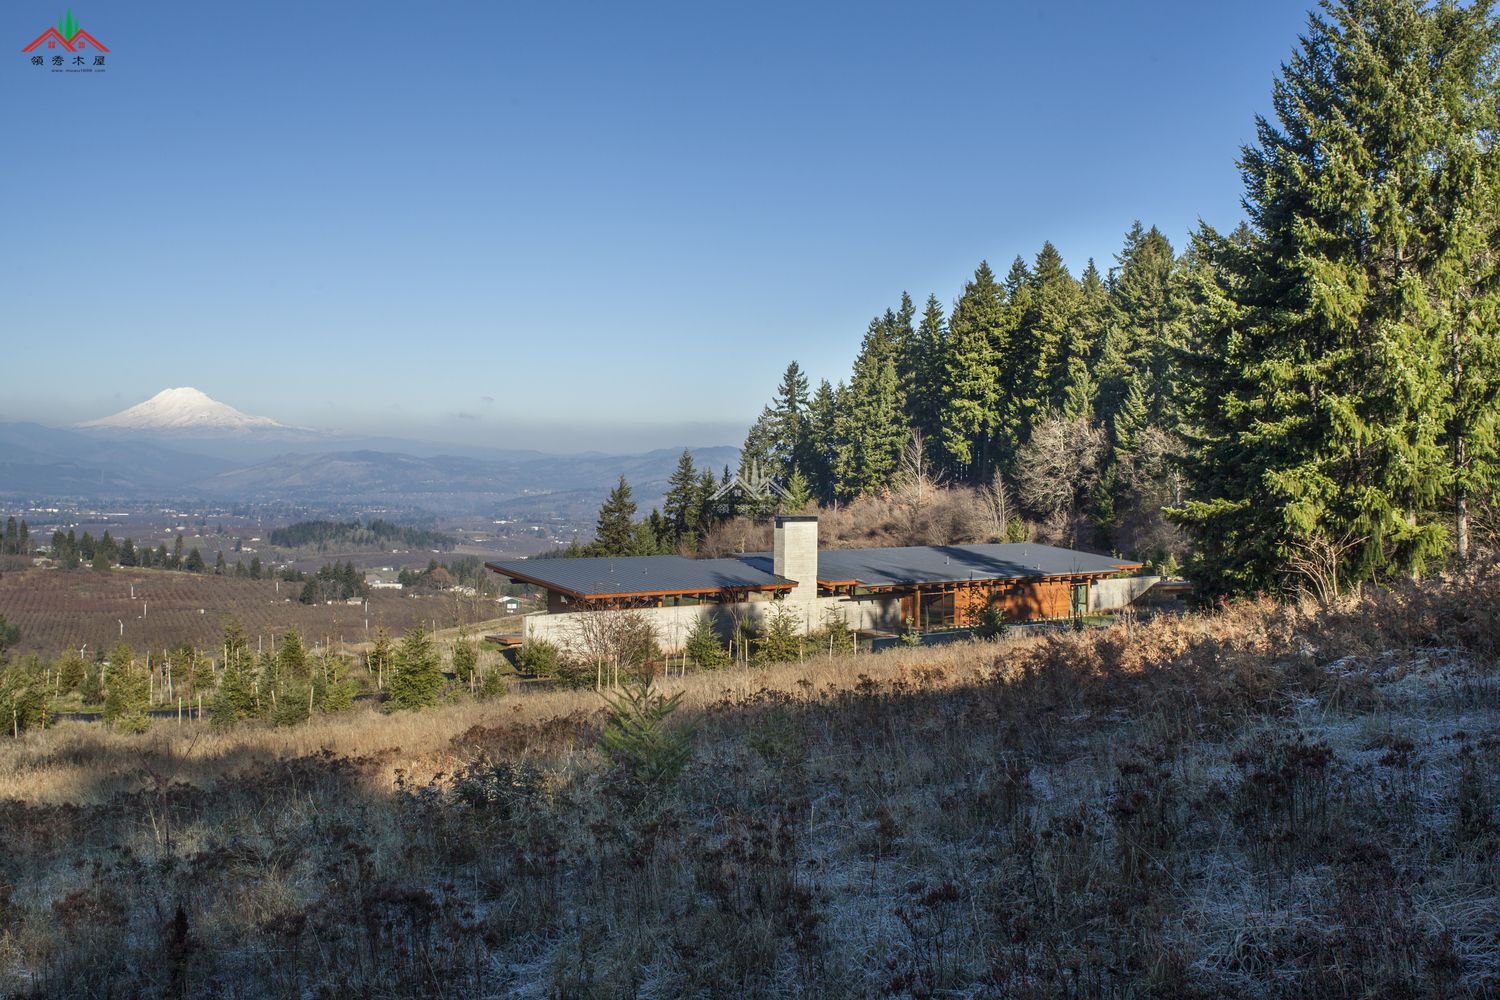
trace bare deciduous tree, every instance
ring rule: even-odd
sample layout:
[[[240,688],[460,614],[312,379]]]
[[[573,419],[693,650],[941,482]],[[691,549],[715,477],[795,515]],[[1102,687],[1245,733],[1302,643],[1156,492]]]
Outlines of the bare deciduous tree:
[[[986,518],[988,533],[992,541],[1004,542],[1008,540],[1010,523],[1016,515],[1015,504],[1011,490],[1000,471],[996,470],[991,480],[977,489],[977,496]]]
[[[1288,574],[1301,579],[1301,589],[1308,591],[1322,603],[1329,604],[1341,594],[1340,566],[1349,553],[1368,539],[1367,535],[1356,536],[1351,528],[1336,539],[1320,533],[1297,540],[1288,561]]]
[[[596,609],[587,602],[581,602],[569,625],[568,644],[596,666],[596,688],[603,688],[607,676],[611,687],[618,687],[621,668],[629,670],[647,662],[656,653],[658,640],[655,626],[648,615],[640,610],[607,608]]]
[[[1035,426],[1030,439],[1020,450],[1017,465],[1017,476],[1020,498],[1025,505],[1043,517],[1060,519],[1064,522],[1070,545],[1076,544],[1078,512],[1082,498],[1098,483],[1107,438],[1102,427],[1084,417],[1068,418],[1052,412]]]
[[[933,470],[924,437],[920,429],[910,430],[908,440],[903,448],[892,494],[903,515],[906,544],[916,544],[921,542],[924,515],[942,488],[940,480]]]

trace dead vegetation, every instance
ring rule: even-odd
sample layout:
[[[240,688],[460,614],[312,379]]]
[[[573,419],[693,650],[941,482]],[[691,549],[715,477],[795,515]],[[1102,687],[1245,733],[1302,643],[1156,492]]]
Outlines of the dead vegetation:
[[[22,996],[204,996],[1479,997],[1500,993],[1500,575],[1492,573],[1378,592],[1331,608],[1254,603],[1153,625],[702,674],[661,684],[682,701],[665,724],[692,747],[685,767],[657,765],[646,738],[626,763],[601,740],[610,712],[595,694],[558,692],[398,716],[355,713],[287,730],[250,729],[219,736],[191,725],[135,739],[73,724],[0,747],[0,991]],[[668,774],[644,792],[641,774]]]

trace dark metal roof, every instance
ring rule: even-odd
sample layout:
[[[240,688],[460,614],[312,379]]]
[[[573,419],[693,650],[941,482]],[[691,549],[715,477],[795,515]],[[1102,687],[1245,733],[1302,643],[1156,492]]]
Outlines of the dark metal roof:
[[[489,569],[519,582],[527,582],[583,598],[611,595],[635,595],[705,593],[728,589],[772,590],[789,588],[792,584],[775,576],[768,567],[761,569],[738,559],[690,559],[674,555],[623,557],[561,558],[485,564]]]
[[[855,583],[869,587],[1040,577],[1111,574],[1119,570],[1138,568],[1138,562],[1033,543],[1010,543],[943,546],[922,546],[820,550],[818,570],[819,582],[826,585]],[[773,559],[767,552],[743,556],[747,564],[769,571]]]

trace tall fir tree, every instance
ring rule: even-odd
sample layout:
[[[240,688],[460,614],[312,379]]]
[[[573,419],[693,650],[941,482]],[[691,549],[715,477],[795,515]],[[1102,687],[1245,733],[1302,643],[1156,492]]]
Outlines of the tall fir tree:
[[[1005,305],[1005,293],[997,283],[987,262],[982,261],[952,310],[942,356],[942,387],[939,407],[940,446],[945,459],[945,472],[976,481],[984,481],[994,457],[996,439],[1010,437],[1014,432],[1014,414],[1002,408],[1002,359],[1008,358],[1011,326]]]
[[[848,390],[848,401],[838,418],[838,447],[836,463],[837,495],[850,499],[886,486],[895,470],[906,434],[900,400],[894,348],[889,337],[887,324],[878,318],[871,321],[855,364]]]
[[[1018,364],[1031,369],[1022,373],[1019,397],[1020,437],[1028,437],[1031,428],[1043,415],[1062,408],[1067,395],[1070,373],[1068,346],[1081,300],[1079,285],[1067,270],[1056,247],[1049,240],[1040,250],[1026,282],[1030,293],[1023,312],[1019,315],[1012,356]]]
[[[625,556],[634,554],[637,538],[634,522],[637,506],[626,478],[622,474],[617,485],[608,496],[600,508],[596,524],[595,540],[590,547],[591,554],[602,556]]]
[[[663,505],[666,526],[674,545],[684,542],[696,545],[702,503],[699,477],[691,452],[685,448],[670,478]]]
[[[823,505],[834,502],[836,485],[835,462],[838,446],[838,424],[839,398],[843,392],[843,385],[836,391],[826,379],[821,380],[809,403],[807,461],[806,475],[813,498]]]
[[[1274,86],[1275,122],[1257,120],[1257,141],[1241,158],[1252,238],[1242,245],[1204,229],[1196,239],[1222,281],[1210,313],[1230,318],[1198,344],[1197,375],[1213,380],[1198,397],[1198,443],[1188,463],[1195,493],[1179,514],[1199,542],[1196,574],[1207,593],[1273,588],[1299,579],[1325,595],[1357,581],[1419,571],[1447,541],[1433,506],[1452,478],[1440,420],[1449,399],[1443,367],[1443,268],[1448,258],[1446,205],[1435,182],[1456,150],[1489,149],[1489,138],[1460,125],[1494,113],[1492,84],[1494,33],[1491,5],[1424,4],[1413,0],[1337,0],[1310,18],[1308,32]]]
[[[770,410],[771,417],[769,445],[765,462],[762,467],[763,473],[783,482],[797,469],[804,468],[807,462],[808,442],[807,438],[808,380],[797,362],[793,361],[788,366],[776,391]]]

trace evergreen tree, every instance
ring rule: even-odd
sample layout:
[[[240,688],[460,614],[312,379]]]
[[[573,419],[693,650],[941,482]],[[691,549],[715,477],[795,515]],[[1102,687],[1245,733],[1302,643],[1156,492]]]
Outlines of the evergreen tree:
[[[886,324],[877,318],[870,324],[848,387],[848,403],[837,419],[838,447],[836,458],[837,495],[852,498],[888,485],[898,463],[901,449],[906,437],[893,349]]]
[[[456,679],[462,684],[472,689],[477,682],[478,649],[465,631],[461,630],[452,652],[452,662]]]
[[[918,325],[905,351],[905,357],[898,365],[898,376],[905,405],[906,425],[919,431],[935,450],[940,451],[940,425],[943,396],[942,385],[946,329],[946,322],[942,306],[935,295],[929,295]]]
[[[263,566],[259,557],[254,555],[249,565],[249,577],[256,580],[261,579],[263,571]]]
[[[595,541],[590,548],[592,554],[604,556],[624,556],[633,554],[637,539],[634,520],[637,509],[629,484],[622,474],[617,486],[609,495],[601,507],[598,515]]]
[[[227,729],[240,721],[253,715],[255,711],[255,692],[253,678],[253,660],[243,628],[238,622],[231,621],[224,626],[223,661],[219,684],[213,703],[212,723],[216,729]]]
[[[1079,303],[1064,344],[1063,379],[1059,409],[1065,418],[1090,418],[1095,414],[1098,386],[1094,373],[1109,321],[1110,295],[1094,262],[1090,258],[1079,282]]]
[[[1030,294],[1019,317],[1011,355],[1021,365],[1030,367],[1029,376],[1023,373],[1019,396],[1020,438],[1028,437],[1032,426],[1045,414],[1062,408],[1067,398],[1070,378],[1069,343],[1081,301],[1080,288],[1065,266],[1060,254],[1052,243],[1045,242],[1026,281]],[[1086,368],[1088,352],[1086,348],[1081,355]]]
[[[792,513],[799,512],[812,504],[812,495],[810,486],[806,478],[800,470],[794,470],[784,485],[785,494],[782,498],[782,507],[784,511]]]
[[[686,540],[696,545],[696,536],[701,518],[701,499],[700,480],[690,451],[685,449],[680,457],[676,468],[668,481],[668,487],[664,500],[664,511],[666,526],[674,545]]]
[[[986,261],[981,263],[958,300],[949,319],[941,366],[942,394],[938,405],[941,449],[946,458],[946,471],[978,481],[984,479],[994,458],[996,439],[1012,444],[1016,428],[1014,411],[1004,405],[1010,367],[1001,363],[1010,357],[1011,322],[1005,307],[1004,295]]]
[[[705,467],[700,474],[696,492],[694,509],[697,513],[697,520],[693,527],[697,540],[701,541],[719,516],[718,508],[719,504],[715,498],[719,485],[711,469]]]
[[[808,447],[807,421],[809,401],[808,394],[808,379],[794,360],[785,371],[772,403],[769,448],[762,471],[782,482],[794,471],[806,465]]]
[[[103,713],[104,720],[113,728],[126,732],[144,732],[150,725],[146,713],[149,707],[149,681],[145,668],[136,662],[128,645],[120,642],[109,653],[105,679],[106,692]]]
[[[386,629],[382,626],[377,628],[375,640],[368,658],[367,665],[370,675],[376,679],[377,685],[383,688],[386,677],[393,668],[394,660],[393,646]]]
[[[279,682],[283,684],[306,680],[308,676],[307,658],[306,651],[297,628],[291,628],[282,639],[276,655],[276,671]]]
[[[698,618],[694,623],[685,641],[685,652],[699,668],[712,669],[729,665],[730,659],[729,652],[718,636],[715,626],[715,616],[711,613]]]
[[[1443,196],[1451,161],[1491,148],[1495,27],[1489,4],[1424,6],[1411,0],[1340,0],[1311,18],[1308,33],[1275,86],[1276,123],[1258,120],[1258,140],[1241,159],[1252,238],[1243,246],[1203,229],[1197,250],[1211,258],[1221,286],[1205,312],[1231,318],[1196,345],[1196,373],[1207,382],[1196,417],[1202,439],[1188,463],[1195,494],[1179,515],[1198,540],[1197,575],[1207,593],[1276,587],[1291,577],[1327,596],[1358,580],[1416,571],[1444,546],[1445,533],[1432,508],[1452,479],[1440,420],[1448,398],[1442,337],[1452,233]]]
[[[426,631],[419,625],[406,631],[394,654],[394,671],[389,684],[390,698],[387,704],[390,709],[416,709],[435,705],[443,683],[439,657]]]
[[[833,503],[835,495],[835,460],[838,442],[837,414],[838,410],[837,394],[826,379],[820,382],[809,403],[808,419],[807,467],[805,471],[813,497],[821,504]]]
[[[187,571],[194,573],[200,573],[204,571],[205,565],[203,558],[198,548],[194,547],[188,555],[182,567]]]

